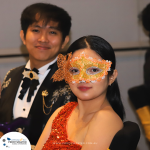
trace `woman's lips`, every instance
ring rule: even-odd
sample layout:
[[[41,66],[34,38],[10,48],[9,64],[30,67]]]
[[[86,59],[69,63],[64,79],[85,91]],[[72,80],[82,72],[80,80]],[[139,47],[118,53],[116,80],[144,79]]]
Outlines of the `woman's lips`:
[[[91,87],[81,86],[79,86],[78,89],[82,91],[86,91],[90,89],[91,89]]]

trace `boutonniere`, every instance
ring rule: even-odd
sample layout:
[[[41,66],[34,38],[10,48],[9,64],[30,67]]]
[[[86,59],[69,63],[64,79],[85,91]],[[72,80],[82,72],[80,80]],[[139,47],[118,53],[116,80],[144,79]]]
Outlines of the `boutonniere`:
[[[47,90],[43,91],[42,92],[42,96],[45,97],[49,94],[47,91]]]
[[[49,106],[46,105],[44,97],[48,96],[49,94],[47,90],[43,91],[42,90],[43,103],[43,110],[44,114],[49,115],[51,111],[52,107],[54,103],[53,103]],[[48,113],[46,113],[44,107],[51,109],[50,110]]]
[[[35,79],[38,80],[39,79],[38,74],[33,71],[24,71],[22,74],[25,76],[23,77],[29,78],[31,80]]]

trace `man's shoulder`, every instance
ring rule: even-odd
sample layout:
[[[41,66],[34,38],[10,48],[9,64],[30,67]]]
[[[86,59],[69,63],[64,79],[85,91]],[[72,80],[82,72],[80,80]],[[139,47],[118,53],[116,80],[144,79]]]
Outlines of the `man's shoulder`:
[[[25,66],[24,64],[23,66],[21,66],[14,68],[11,69],[5,74],[8,75],[12,73],[15,73],[17,71],[18,72],[19,71],[23,71]]]
[[[16,67],[9,70],[8,72],[13,72],[17,71],[24,70],[25,66],[26,65],[21,65],[23,66]]]
[[[2,89],[0,90],[2,90],[8,86],[12,79],[13,77],[13,79],[17,77],[16,76],[20,73],[21,74],[24,69],[25,66],[20,66],[9,70],[6,74],[3,81],[2,85]]]
[[[23,71],[25,66],[23,66],[25,65],[14,68],[10,69],[6,74],[4,78],[4,82],[6,80],[8,76],[15,74],[21,71]]]

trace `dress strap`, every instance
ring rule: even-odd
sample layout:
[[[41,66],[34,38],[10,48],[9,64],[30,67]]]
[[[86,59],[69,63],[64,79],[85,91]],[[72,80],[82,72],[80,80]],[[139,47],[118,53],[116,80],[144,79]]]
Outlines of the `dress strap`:
[[[70,116],[70,115],[72,111],[77,105],[79,103],[75,102],[70,102],[65,105],[64,106],[57,115],[53,121],[52,126],[52,133],[54,133],[58,135],[59,132],[59,137],[61,140],[61,137],[63,137],[67,138],[66,124],[69,116]]]

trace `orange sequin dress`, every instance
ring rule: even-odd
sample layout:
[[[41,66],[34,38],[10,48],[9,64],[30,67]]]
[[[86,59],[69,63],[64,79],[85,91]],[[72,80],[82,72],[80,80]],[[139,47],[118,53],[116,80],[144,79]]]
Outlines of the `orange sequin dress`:
[[[82,146],[68,139],[67,131],[66,127],[68,119],[69,118],[71,113],[76,106],[77,106],[77,102],[70,102],[66,104],[62,110],[61,108],[61,110],[53,121],[52,126],[51,134],[50,135],[48,139],[44,145],[42,149],[43,150],[81,150]]]

